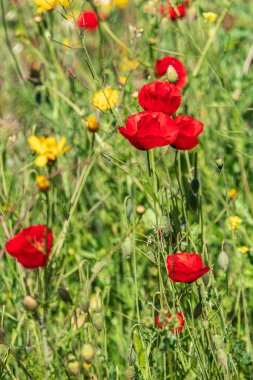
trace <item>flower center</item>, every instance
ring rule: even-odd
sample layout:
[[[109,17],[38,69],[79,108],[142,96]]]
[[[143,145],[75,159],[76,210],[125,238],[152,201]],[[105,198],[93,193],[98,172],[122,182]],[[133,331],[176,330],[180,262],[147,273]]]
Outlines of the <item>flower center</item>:
[[[171,65],[169,65],[167,70],[166,74],[168,81],[172,83],[176,83],[178,80],[178,74],[174,67]]]

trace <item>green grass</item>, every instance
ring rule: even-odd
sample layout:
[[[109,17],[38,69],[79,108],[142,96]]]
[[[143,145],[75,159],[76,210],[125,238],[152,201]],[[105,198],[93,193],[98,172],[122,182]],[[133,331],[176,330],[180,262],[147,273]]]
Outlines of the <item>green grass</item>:
[[[252,379],[253,277],[253,191],[252,187],[253,165],[253,91],[253,71],[250,56],[253,32],[252,25],[253,3],[249,1],[192,1],[187,17],[177,22],[146,12],[147,1],[133,0],[126,9],[114,9],[99,30],[81,34],[64,19],[65,13],[60,9],[43,14],[41,22],[35,22],[36,8],[32,1],[0,1],[2,16],[0,66],[0,222],[0,243],[3,255],[0,264],[0,310],[1,314],[0,349],[0,379],[7,379],[134,379],[172,380]],[[189,74],[179,113],[190,115],[206,124],[198,147],[188,152],[177,152],[168,146],[150,151],[153,175],[149,175],[146,152],[135,150],[117,131],[117,127],[124,124],[126,117],[140,110],[136,97],[131,96],[144,84],[154,79],[154,62],[168,53],[176,56],[184,62]],[[47,224],[52,226],[55,242],[47,268],[32,271],[24,270],[4,250],[7,234],[33,224]],[[165,260],[172,250],[177,251],[198,252],[211,268],[209,283],[201,279],[190,285],[172,283],[168,277]],[[65,136],[72,149],[60,157],[50,169],[36,167],[27,139],[30,134],[60,137]],[[156,329],[155,317],[165,305],[175,312],[181,310],[185,316],[185,327],[181,334],[175,335],[168,329]],[[92,105],[92,94],[104,85],[120,90],[120,102],[113,111],[97,112]],[[96,350],[91,367],[84,368],[81,354],[83,345],[90,341]],[[85,125],[85,117],[95,113],[100,119],[100,129],[93,137]],[[28,312],[21,306],[28,289],[40,305],[36,312]],[[51,186],[47,194],[37,191],[36,174],[50,175]],[[41,67],[40,83],[36,86],[29,81],[29,67],[33,61]],[[141,62],[135,70],[122,68],[123,54],[122,45],[129,57]],[[228,229],[227,218],[235,214],[243,221],[236,232]],[[226,271],[220,267],[218,257],[222,249],[229,256],[229,265]],[[219,14],[215,24],[207,23],[201,15],[207,10]],[[201,188],[193,199],[190,184],[196,174]],[[73,302],[64,302],[58,291],[59,286],[67,289]],[[79,375],[71,375],[70,364],[76,360],[82,368]],[[75,0],[69,12],[82,9],[83,1]],[[236,200],[229,200],[228,193],[234,187],[238,194]],[[225,164],[219,172],[215,160],[218,155]],[[137,205],[143,205],[146,211],[142,216],[136,212]],[[232,20],[229,31],[224,23],[225,14]],[[119,76],[127,76],[126,86],[119,85]],[[250,251],[244,255],[237,250],[246,245]],[[102,329],[95,321],[103,316]],[[197,316],[201,304],[201,313]]]

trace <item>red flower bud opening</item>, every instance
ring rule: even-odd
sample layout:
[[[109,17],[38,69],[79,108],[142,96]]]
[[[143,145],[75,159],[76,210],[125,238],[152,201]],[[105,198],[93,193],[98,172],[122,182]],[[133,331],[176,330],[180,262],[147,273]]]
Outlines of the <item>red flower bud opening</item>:
[[[79,16],[77,20],[77,24],[80,29],[82,29],[84,28],[88,30],[93,30],[97,28],[99,22],[96,13],[92,11],[88,11],[86,12],[82,12]]]
[[[210,268],[204,266],[202,259],[198,254],[194,253],[177,253],[171,255],[167,257],[167,268],[170,279],[174,282],[192,283],[202,276],[210,270]]]

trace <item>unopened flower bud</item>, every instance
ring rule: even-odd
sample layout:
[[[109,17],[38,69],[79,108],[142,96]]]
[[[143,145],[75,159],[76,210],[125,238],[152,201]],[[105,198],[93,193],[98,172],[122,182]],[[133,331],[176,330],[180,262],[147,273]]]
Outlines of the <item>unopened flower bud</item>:
[[[198,199],[196,195],[192,193],[190,193],[189,198],[189,204],[193,211],[197,211],[198,207]]]
[[[90,132],[96,132],[99,128],[99,123],[96,117],[97,116],[91,115],[87,118],[86,124],[87,122],[87,127]]]
[[[144,214],[146,210],[144,206],[143,205],[139,205],[136,207],[136,211],[139,215],[143,215]]]
[[[91,363],[93,360],[95,355],[95,351],[93,346],[89,343],[85,343],[87,344],[84,344],[81,351],[81,355],[85,362],[87,363]]]
[[[169,82],[174,83],[176,83],[178,79],[178,74],[174,67],[172,65],[168,65],[170,66],[168,67],[166,75]]]
[[[196,194],[199,190],[200,184],[199,185],[199,180],[196,178],[194,178],[191,182],[191,187],[192,191]]]
[[[90,313],[93,313],[100,312],[102,308],[102,303],[100,295],[97,293],[90,295],[89,305],[89,309]]]
[[[224,163],[221,157],[217,156],[215,160],[215,162],[219,171],[221,172],[223,168],[224,164]]]
[[[131,238],[127,237],[123,243],[122,246],[122,254],[125,259],[129,259],[131,256],[133,252],[133,243]]]
[[[229,258],[226,252],[225,251],[221,251],[218,257],[218,262],[220,267],[225,271],[227,271],[227,270],[229,263]]]
[[[202,325],[205,330],[207,330],[209,328],[209,324],[208,320],[202,320]]]
[[[80,373],[80,365],[78,361],[76,359],[75,361],[69,362],[68,365],[68,370],[72,376],[73,375],[78,376]]]
[[[23,300],[23,306],[26,311],[35,311],[37,309],[38,305],[38,304],[35,298],[29,295],[27,295]]]
[[[193,312],[193,316],[195,320],[196,319],[202,314],[202,304],[200,301],[195,307]]]
[[[103,328],[104,324],[104,318],[102,314],[100,313],[95,313],[92,318],[94,326],[98,332],[101,332]]]
[[[59,288],[58,289],[58,293],[61,299],[66,303],[72,304],[72,299],[69,293],[65,288],[61,287]]]

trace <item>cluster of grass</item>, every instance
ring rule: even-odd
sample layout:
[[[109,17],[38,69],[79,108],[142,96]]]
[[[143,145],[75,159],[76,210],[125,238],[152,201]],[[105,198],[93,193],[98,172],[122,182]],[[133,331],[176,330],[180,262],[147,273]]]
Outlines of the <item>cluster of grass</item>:
[[[74,0],[70,9],[59,8],[37,16],[34,1],[0,1],[2,20],[0,31],[2,45],[0,57],[0,242],[1,246],[0,277],[0,379],[7,379],[144,379],[163,380],[168,379],[251,379],[253,371],[252,329],[253,325],[253,194],[252,183],[253,111],[252,28],[253,2],[241,0],[191,1],[186,18],[173,22],[156,11],[160,1],[131,0],[126,8],[114,7],[104,21],[100,21],[98,30],[81,32],[68,18],[94,6],[92,1]],[[188,114],[206,124],[198,146],[193,151],[180,152],[169,147],[157,148],[151,152],[152,173],[150,177],[146,152],[135,150],[117,131],[117,127],[124,124],[126,117],[140,110],[136,95],[142,85],[155,79],[154,62],[166,55],[173,55],[183,61],[188,71],[187,86],[182,90],[183,100],[179,114]],[[22,269],[13,258],[3,251],[9,233],[34,224],[50,224],[54,234],[52,258],[47,267],[31,271]],[[176,284],[169,280],[165,260],[171,252],[197,252],[211,268],[210,274],[192,284]],[[60,156],[50,169],[36,167],[27,139],[31,135],[65,137],[72,150]],[[181,311],[185,317],[185,326],[181,334],[173,334],[170,328],[158,329],[154,318],[165,307],[174,313]],[[117,107],[104,112],[96,110],[92,104],[92,94],[106,86],[119,90],[120,97]],[[39,192],[35,181],[38,174],[48,175],[51,185],[48,192]],[[85,119],[96,114],[101,128],[94,134],[88,130]],[[28,311],[21,303],[29,292],[39,304],[35,311]],[[201,14],[208,11],[218,14],[216,23],[209,23]],[[231,230],[228,219],[236,215],[242,221],[236,230]]]

